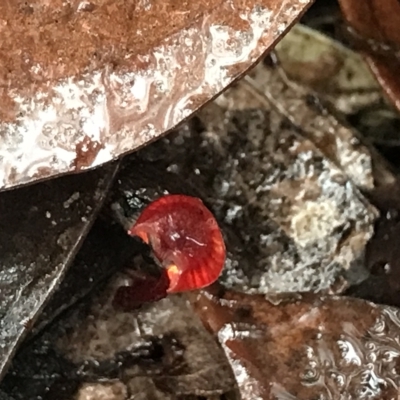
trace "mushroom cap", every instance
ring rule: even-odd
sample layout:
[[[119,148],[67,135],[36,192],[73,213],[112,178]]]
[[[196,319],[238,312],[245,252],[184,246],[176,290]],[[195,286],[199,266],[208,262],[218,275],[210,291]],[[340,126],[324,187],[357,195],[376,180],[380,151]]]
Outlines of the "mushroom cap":
[[[133,236],[138,236],[152,247],[155,256],[166,269],[170,282],[168,293],[179,292],[202,288],[216,281],[220,274],[225,262],[226,251],[222,234],[214,217],[201,200],[194,197],[182,195],[166,195],[149,204],[143,211],[133,226],[129,229],[128,233]]]

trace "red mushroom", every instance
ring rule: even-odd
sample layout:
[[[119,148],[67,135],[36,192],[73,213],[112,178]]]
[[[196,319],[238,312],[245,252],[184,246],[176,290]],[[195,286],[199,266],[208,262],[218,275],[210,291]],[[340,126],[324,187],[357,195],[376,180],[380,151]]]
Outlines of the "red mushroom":
[[[133,236],[137,236],[151,246],[155,256],[166,270],[169,280],[168,294],[202,288],[216,281],[222,270],[225,260],[226,251],[222,234],[214,217],[200,199],[183,195],[166,195],[154,201],[145,208],[134,225],[129,229],[128,233]]]

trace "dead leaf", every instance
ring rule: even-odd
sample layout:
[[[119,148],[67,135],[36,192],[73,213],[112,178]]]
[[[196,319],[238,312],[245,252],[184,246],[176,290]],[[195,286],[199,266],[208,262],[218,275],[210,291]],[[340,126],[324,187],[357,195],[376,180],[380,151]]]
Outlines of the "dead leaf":
[[[32,327],[39,313],[63,277],[65,272],[79,248],[100,208],[116,170],[117,165],[111,165],[106,168],[80,176],[67,177],[4,193],[0,197],[0,251],[1,255],[0,286],[0,376],[3,375],[17,347]]]
[[[116,288],[122,283],[123,275],[117,273],[107,286],[100,289],[92,296],[59,319],[41,335],[37,337],[15,357],[12,368],[1,383],[1,390],[19,400],[24,400],[30,396],[35,398],[40,397],[46,400],[75,399],[76,393],[85,393],[89,385],[95,385],[95,393],[107,392],[107,387],[118,382],[121,387],[126,387],[130,397],[137,393],[139,398],[148,399],[154,398],[171,399],[194,396],[211,397],[229,392],[235,387],[234,379],[223,353],[211,335],[205,330],[197,316],[192,311],[185,298],[173,296],[129,313],[118,311],[111,305]]]
[[[32,330],[29,335],[30,340],[35,335],[40,332],[65,310],[72,306],[98,286],[107,278],[117,271],[127,267],[137,255],[143,251],[142,247],[120,227],[112,221],[100,216],[97,219],[84,241],[81,248],[77,254],[56,292],[52,295],[51,300],[44,308]]]
[[[364,54],[373,72],[386,93],[395,106],[400,110],[400,81],[398,72],[400,68],[400,60],[399,56],[400,42],[400,3],[396,0],[369,0],[363,1],[339,0],[345,18],[352,29],[351,34],[353,39]]]
[[[38,180],[63,173],[76,172],[97,166],[144,145],[175,126],[239,77],[271,47],[312,2],[312,0],[232,0],[206,0],[191,2],[177,2],[173,0],[153,0],[139,2],[135,0],[84,2],[55,0],[28,5],[24,2],[1,1],[0,6],[0,31],[2,38],[0,46],[0,98],[3,105],[0,116],[0,189]]]
[[[357,52],[353,51],[318,31],[301,24],[296,24],[280,42],[275,49],[279,64],[285,72],[287,77],[299,84],[305,85],[315,91],[321,99],[333,104],[334,108],[346,114],[351,114],[369,105],[382,101],[382,94],[380,88],[363,57]]]
[[[263,399],[268,400],[306,400],[323,396],[334,399],[344,398],[353,399],[367,398],[375,400],[397,398],[400,386],[400,378],[397,371],[400,360],[400,352],[398,344],[400,337],[400,311],[395,308],[374,305],[365,301],[343,297],[323,297],[316,295],[277,295],[270,298],[258,295],[250,295],[216,289],[192,295],[192,301],[205,326],[214,333],[222,347],[233,369],[243,400]]]
[[[365,263],[371,274],[366,280],[348,290],[345,294],[358,297],[378,303],[400,307],[400,249],[398,245],[400,237],[400,182],[397,181],[393,184],[378,188],[368,193],[368,196],[371,201],[380,211],[381,216],[377,219],[374,229],[374,234],[366,246],[366,252]]]

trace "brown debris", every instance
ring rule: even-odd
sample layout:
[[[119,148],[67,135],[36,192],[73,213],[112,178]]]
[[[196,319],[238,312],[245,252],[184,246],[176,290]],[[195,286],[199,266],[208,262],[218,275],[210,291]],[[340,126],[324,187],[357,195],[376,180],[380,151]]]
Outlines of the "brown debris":
[[[379,101],[383,101],[380,87],[364,59],[359,53],[350,49],[339,42],[314,29],[301,24],[296,24],[278,44],[275,49],[279,65],[288,78],[299,86],[305,86],[313,90],[321,100],[333,105],[335,109],[348,115],[357,112],[375,104]],[[333,18],[334,10],[328,14]]]
[[[278,295],[270,298],[257,295],[249,295],[215,289],[192,295],[192,301],[196,310],[209,330],[215,334],[232,366],[243,400],[266,399],[278,399],[307,400],[321,396],[334,399],[344,398],[349,399],[389,400],[397,397],[400,386],[398,370],[400,363],[400,350],[398,344],[400,337],[399,309],[387,307],[379,307],[364,301],[342,297],[322,297],[315,295]]]
[[[89,137],[85,136],[82,141],[76,144],[76,158],[73,163],[76,170],[80,170],[91,165],[95,159],[99,152],[102,146],[98,141],[92,141]]]

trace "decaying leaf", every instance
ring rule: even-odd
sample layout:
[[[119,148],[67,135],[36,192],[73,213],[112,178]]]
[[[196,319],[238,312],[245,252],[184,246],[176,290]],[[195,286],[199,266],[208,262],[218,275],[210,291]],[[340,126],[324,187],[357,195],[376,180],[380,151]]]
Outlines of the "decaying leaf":
[[[180,396],[213,396],[232,391],[236,384],[222,352],[183,298],[173,296],[137,311],[127,313],[115,310],[112,303],[115,290],[125,279],[120,273],[105,287],[61,319],[41,336],[37,338],[16,357],[11,370],[0,387],[17,400],[40,397],[47,400],[59,400],[61,392],[64,399],[86,399],[90,394],[99,396],[103,393],[105,400],[112,400],[115,391],[119,394],[118,399],[124,400],[141,395],[143,399],[176,399]]]
[[[141,1],[129,0],[84,2],[75,0],[28,3],[21,1],[1,1],[0,6],[0,31],[2,39],[0,46],[0,97],[2,105],[0,116],[0,188],[6,188],[60,174],[88,169],[108,161],[144,145],[175,126],[245,72],[260,56],[278,40],[285,31],[305,10],[313,0],[232,0],[205,0],[192,2],[177,2],[173,0],[157,0]]]
[[[249,295],[228,291],[203,292],[192,296],[194,306],[204,323],[216,336],[232,366],[243,400],[263,399],[268,400],[308,400],[313,398],[348,399],[363,399],[378,400],[397,398],[400,387],[398,368],[400,361],[400,311],[396,308],[375,305],[364,301],[342,297],[322,297],[310,294],[289,296],[279,295],[270,298],[257,295]]]
[[[353,30],[352,33],[353,38],[366,56],[368,62],[372,70],[388,96],[395,106],[400,110],[400,81],[398,73],[400,66],[399,54],[400,42],[400,3],[396,0],[367,0],[362,2],[349,0],[339,0],[345,18]]]
[[[392,183],[396,180],[384,161],[371,146],[367,146],[360,134],[345,123],[322,103],[317,94],[286,79],[284,73],[277,67],[266,68],[260,65],[255,68],[247,79],[253,89],[257,88],[281,114],[297,127],[301,134],[310,139],[322,153],[344,172],[359,188],[367,190],[371,189],[376,185],[382,185]]]
[[[280,65],[290,79],[299,84],[305,85],[313,89],[321,99],[325,100],[334,105],[336,109],[346,113],[352,113],[371,104],[375,104],[382,100],[382,96],[379,85],[370,71],[365,61],[361,55],[349,49],[338,42],[320,33],[301,24],[296,24],[288,33],[283,40],[279,42],[275,49]]]
[[[63,278],[64,274],[88,231],[101,206],[116,170],[116,164],[85,175],[62,178],[13,191],[2,193],[0,197],[0,250],[1,256],[0,283],[0,376],[2,376],[17,346],[30,330],[42,308]]]

